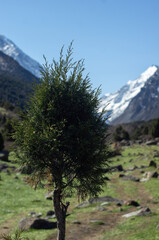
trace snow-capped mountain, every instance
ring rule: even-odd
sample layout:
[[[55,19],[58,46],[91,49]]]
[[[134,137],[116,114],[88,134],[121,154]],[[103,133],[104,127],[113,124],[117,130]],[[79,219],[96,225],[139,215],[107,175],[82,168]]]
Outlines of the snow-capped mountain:
[[[0,51],[1,51],[7,55],[11,57],[18,62],[21,66],[29,71],[34,75],[37,77],[40,77],[40,64],[36,61],[31,58],[27,55],[20,49],[10,40],[4,36],[2,35],[0,35]]]
[[[128,111],[128,110],[133,99],[137,98],[137,97],[144,87],[146,86],[150,86],[147,84],[153,76],[158,75],[157,72],[159,71],[157,66],[152,65],[154,66],[149,67],[146,71],[141,74],[140,77],[133,81],[128,81],[126,85],[121,88],[120,90],[113,94],[105,94],[102,99],[100,110],[104,107],[106,106],[106,109],[109,111],[110,115],[109,121],[114,124],[115,124],[134,121],[139,120],[146,120],[142,118],[144,117],[137,119],[133,114],[135,113]],[[139,99],[137,102],[136,100],[136,104],[140,104],[140,103]],[[124,112],[128,112],[127,113],[128,116],[125,115],[126,113]],[[141,100],[142,97],[140,95],[140,100]],[[152,95],[154,94],[153,92]],[[159,113],[158,116],[159,118]]]

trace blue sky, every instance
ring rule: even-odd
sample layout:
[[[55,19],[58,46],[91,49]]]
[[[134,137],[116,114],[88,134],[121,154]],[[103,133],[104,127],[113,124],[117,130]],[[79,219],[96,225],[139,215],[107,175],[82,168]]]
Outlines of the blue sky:
[[[101,84],[102,94],[115,92],[129,80],[134,80],[145,70],[150,66],[154,64],[159,66],[159,0],[55,0],[0,0],[1,17],[0,24],[0,33],[10,39],[26,53],[33,58],[42,64],[44,63],[43,54],[50,63],[54,57],[57,61],[58,59],[60,50],[63,44],[67,48],[70,42],[74,39],[74,59],[78,60],[84,57],[85,61],[86,73],[88,72],[94,89]]]

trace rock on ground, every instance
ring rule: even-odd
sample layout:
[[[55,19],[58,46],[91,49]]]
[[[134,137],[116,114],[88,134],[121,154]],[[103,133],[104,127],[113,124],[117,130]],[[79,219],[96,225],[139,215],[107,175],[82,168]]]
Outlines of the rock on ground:
[[[44,219],[35,218],[29,217],[25,217],[27,218],[23,218],[19,223],[18,228],[20,230],[28,230],[33,228],[34,229],[53,229],[57,227],[57,223],[55,222],[48,221]]]
[[[134,216],[143,216],[147,215],[151,213],[151,210],[150,209],[145,207],[146,208],[141,208],[140,210],[129,213],[122,216],[123,217],[128,218]]]

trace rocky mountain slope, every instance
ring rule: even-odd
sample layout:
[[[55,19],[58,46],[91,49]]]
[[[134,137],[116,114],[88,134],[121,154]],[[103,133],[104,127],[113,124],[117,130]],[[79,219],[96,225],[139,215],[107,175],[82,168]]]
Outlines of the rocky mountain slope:
[[[110,119],[109,119],[112,124],[126,123],[136,121],[142,121],[140,120],[146,121],[155,118],[159,117],[158,105],[159,97],[159,68],[156,66],[150,66],[145,72],[141,74],[141,76],[134,81],[128,81],[127,84],[114,94],[105,94],[102,99],[101,110],[104,106],[108,106],[106,108],[110,114]]]
[[[4,36],[2,35],[0,35],[0,51],[1,51],[7,55],[11,57],[18,62],[21,66],[29,71],[34,75],[38,77],[40,77],[40,64],[27,55],[20,49],[10,40]]]
[[[8,56],[2,52],[0,50],[0,102],[9,102],[14,105],[17,105],[21,107],[24,107],[27,98],[29,94],[32,90],[32,86],[35,81],[38,82],[39,80],[38,78],[18,64],[14,59]]]

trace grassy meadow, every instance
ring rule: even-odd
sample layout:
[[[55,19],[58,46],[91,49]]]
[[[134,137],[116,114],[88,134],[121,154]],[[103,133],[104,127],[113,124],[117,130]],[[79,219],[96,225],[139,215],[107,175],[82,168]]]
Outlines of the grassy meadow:
[[[121,165],[125,171],[123,172],[113,172],[105,175],[110,179],[105,182],[101,196],[109,196],[123,200],[135,200],[143,207],[150,207],[151,213],[146,216],[136,216],[128,218],[121,217],[125,214],[140,209],[133,206],[128,206],[124,204],[120,206],[114,203],[106,203],[102,207],[100,203],[94,203],[81,208],[76,208],[79,203],[75,195],[66,200],[71,202],[68,210],[66,239],[97,240],[107,240],[111,239],[116,240],[138,240],[142,239],[147,240],[155,240],[159,239],[159,178],[152,178],[148,181],[138,182],[129,180],[125,181],[118,174],[130,175],[142,179],[145,172],[159,172],[158,168],[149,167],[150,160],[154,160],[159,167],[159,146],[155,145],[151,146],[134,145],[130,147],[123,147],[121,150],[121,155],[118,155],[109,159],[110,162],[110,166]],[[42,215],[42,218],[45,218],[48,211],[53,210],[52,201],[44,198],[48,190],[46,189],[38,188],[36,191],[27,184],[25,180],[25,175],[19,173],[14,153],[11,153],[9,158],[11,162],[7,163],[8,165],[16,167],[16,168],[13,172],[10,167],[8,171],[0,173],[0,239],[3,239],[1,235],[5,233],[14,235],[14,233],[18,226],[19,221],[24,217],[28,217],[30,212],[35,212]],[[31,240],[47,240],[56,239],[56,230],[37,230],[31,229],[21,234]],[[56,221],[54,218],[52,221]],[[5,163],[1,161],[0,163]]]

